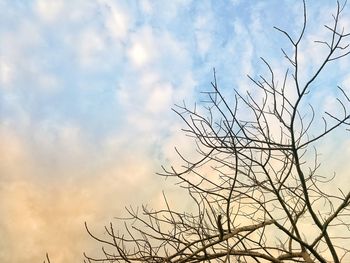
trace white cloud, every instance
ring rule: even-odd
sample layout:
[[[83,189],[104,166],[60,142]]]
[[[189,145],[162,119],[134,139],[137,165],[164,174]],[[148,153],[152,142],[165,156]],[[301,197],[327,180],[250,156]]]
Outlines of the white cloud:
[[[196,17],[195,26],[196,44],[198,48],[198,50],[202,57],[203,57],[210,51],[212,44],[213,39],[212,38],[212,33],[209,28],[212,28],[212,21],[207,17],[209,16],[201,16],[203,15]]]
[[[154,9],[151,2],[148,0],[141,0],[140,3],[141,8],[145,14],[150,15],[153,13]]]
[[[39,74],[38,79],[39,85],[41,89],[49,92],[53,92],[58,90],[60,88],[59,83],[60,83],[59,79],[55,75],[48,73],[40,75]]]
[[[2,83],[2,85],[1,86],[5,88],[6,87],[9,85],[14,78],[14,71],[12,67],[9,63],[7,63],[1,59],[0,60],[0,83]]]
[[[231,2],[234,6],[237,5],[238,5],[243,1],[239,0],[231,0]]]
[[[171,99],[174,91],[174,87],[168,82],[162,81],[161,75],[157,72],[153,71],[145,71],[140,77],[140,83],[139,81],[140,90],[140,94],[145,100],[145,106],[144,108],[145,112],[154,113],[152,114],[159,113],[163,113],[168,110],[172,103]]]
[[[9,31],[4,34],[4,38],[2,41],[1,45],[7,52],[3,54],[7,57],[11,56],[13,58],[19,58],[27,51],[31,50],[31,48],[36,47],[44,43],[44,40],[42,35],[41,28],[40,24],[30,20],[25,17],[20,20],[16,26],[13,31]]]
[[[136,32],[132,35],[131,40],[130,46],[127,51],[128,56],[132,64],[136,67],[141,67],[151,62],[156,62],[158,49],[157,43],[155,40],[155,36],[151,27],[143,27]]]
[[[191,70],[191,59],[185,46],[174,38],[169,32],[154,30],[150,26],[145,26],[135,31],[130,37],[130,44],[127,50],[127,54],[130,65],[124,77],[120,82],[117,94],[118,100],[127,110],[130,115],[130,123],[144,129],[150,126],[158,126],[154,123],[161,120],[157,118],[170,111],[171,104],[176,103],[178,98],[191,97],[194,87],[194,83]],[[146,118],[153,118],[149,123]],[[139,116],[143,114],[148,117]]]
[[[166,133],[169,127],[169,124],[173,122],[174,115],[170,115],[171,113],[170,107],[175,103],[175,96],[183,98],[187,94],[189,100],[192,94],[192,90],[194,86],[189,76],[184,76],[182,84],[178,87],[176,87],[168,81],[163,80],[160,76],[157,71],[144,71],[135,82],[130,80],[129,84],[125,83],[118,89],[117,96],[118,101],[123,108],[125,108],[127,113],[125,116],[130,129],[155,135],[159,132]]]
[[[127,37],[129,31],[132,24],[132,20],[127,10],[114,2],[109,0],[99,0],[99,1],[101,5],[106,7],[106,12],[104,13],[105,17],[105,23],[107,28],[111,33],[113,37],[119,41],[125,41]]]
[[[130,49],[129,48],[128,54],[131,60],[135,66],[140,67],[144,65],[151,60],[150,59],[150,58],[152,51],[146,47],[146,46],[139,42],[138,43],[134,43]]]
[[[105,45],[105,40],[102,34],[93,28],[87,28],[79,33],[78,39],[78,43],[71,43],[72,45],[76,45],[76,49],[80,62],[83,67],[90,67],[97,68],[101,66],[99,56],[107,52],[106,43]]]
[[[138,204],[152,200],[157,204],[163,201],[159,193],[162,186],[153,172],[159,165],[158,159],[171,159],[173,164],[179,161],[173,147],[179,145],[181,151],[193,156],[195,148],[190,139],[181,132],[182,122],[170,109],[173,103],[180,103],[183,98],[191,105],[194,89],[197,84],[194,71],[203,71],[203,66],[194,65],[193,59],[198,53],[202,56],[209,54],[223,53],[213,41],[214,30],[217,22],[213,9],[208,4],[194,21],[195,35],[182,35],[183,31],[172,32],[168,26],[190,2],[186,0],[170,1],[166,4],[145,0],[140,3],[143,13],[165,23],[155,26],[144,17],[135,17],[140,14],[118,1],[107,0],[89,1],[52,1],[38,0],[34,6],[39,19],[33,20],[23,17],[12,32],[6,33],[1,45],[7,51],[0,65],[0,82],[5,84],[25,77],[16,75],[19,65],[34,79],[30,86],[54,90],[71,78],[73,84],[80,81],[79,77],[104,69],[113,71],[112,64],[115,59],[115,75],[105,75],[113,81],[105,80],[108,86],[118,82],[117,103],[118,111],[109,114],[122,114],[115,130],[109,130],[108,136],[101,138],[89,137],[90,131],[83,128],[78,122],[57,120],[54,116],[45,116],[40,119],[24,105],[17,95],[8,93],[4,97],[7,107],[14,116],[4,116],[0,122],[7,127],[1,132],[0,151],[4,157],[0,165],[1,174],[5,174],[5,179],[0,185],[6,185],[6,190],[0,194],[0,214],[10,214],[4,221],[5,227],[0,228],[10,240],[6,245],[7,251],[1,252],[5,241],[0,244],[0,258],[6,255],[5,262],[20,261],[38,262],[48,249],[54,262],[78,261],[84,248],[90,249],[85,240],[89,240],[81,224],[86,220],[100,228],[114,216],[120,215],[123,205]],[[249,27],[242,20],[235,24],[236,36],[231,45],[237,63],[232,69],[242,76],[253,71],[254,40],[248,36]],[[66,64],[71,66],[72,52],[82,67],[59,76],[60,72],[45,68],[46,63],[38,64],[44,58],[31,53],[33,48],[48,47],[51,40],[63,40],[62,60],[70,61]],[[263,21],[257,18],[252,21],[251,29],[258,31],[263,27]],[[15,254],[16,246],[20,246],[27,254]],[[196,38],[198,50],[191,50],[192,39]],[[227,54],[220,54],[220,59],[231,60]],[[244,77],[238,80],[239,87],[246,83]],[[45,27],[45,23],[57,23],[51,28]],[[220,40],[227,40],[225,36],[214,35]],[[75,99],[79,104],[84,98],[79,97]],[[92,251],[98,245],[92,241]],[[18,229],[11,226],[18,221]],[[62,52],[55,47],[51,52]],[[55,31],[47,34],[46,29]],[[45,42],[46,33],[49,41]],[[15,240],[20,235],[22,240]],[[74,105],[79,109],[81,105]]]
[[[350,95],[350,74],[347,74],[343,80],[340,86],[347,94],[349,97]]]
[[[237,46],[236,50],[235,59],[236,63],[238,63],[238,67],[234,69],[238,71],[236,82],[238,87],[241,92],[248,90],[253,87],[250,80],[246,77],[247,75],[254,76],[254,65],[253,63],[255,59],[254,52],[256,47],[254,42],[248,33],[248,29],[242,22],[242,21],[237,19],[234,23],[234,32],[236,36],[235,41]]]
[[[212,49],[214,31],[216,24],[215,16],[214,16],[211,5],[208,1],[203,1],[203,2],[198,11],[198,15],[194,18],[194,30],[196,43],[199,53],[202,57],[206,56],[208,52]]]
[[[147,110],[151,112],[163,112],[168,109],[171,104],[171,100],[174,88],[168,83],[160,83],[151,89],[149,98],[147,102],[146,109]]]
[[[60,0],[51,1],[41,0],[37,0],[35,4],[35,9],[40,18],[44,20],[46,22],[52,22],[59,18],[62,14],[62,12],[64,8],[64,1]]]
[[[167,1],[166,4],[162,1],[154,1],[155,3],[155,7],[157,11],[157,12],[153,13],[162,18],[162,22],[166,24],[172,21],[178,17],[178,15],[182,8],[187,7],[191,5],[192,0],[174,0],[172,1]],[[203,3],[203,1],[201,1],[201,6]]]

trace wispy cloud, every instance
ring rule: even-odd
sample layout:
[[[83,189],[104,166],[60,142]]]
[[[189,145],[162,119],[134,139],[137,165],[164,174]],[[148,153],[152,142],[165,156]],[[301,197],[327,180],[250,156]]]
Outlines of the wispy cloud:
[[[0,226],[0,256],[1,262],[42,261],[47,250],[55,263],[80,261],[84,250],[94,251],[98,249],[85,232],[82,222],[87,221],[98,231],[115,216],[121,214],[125,205],[136,205],[145,202],[160,205],[162,198],[161,190],[168,186],[153,173],[159,169],[161,163],[178,162],[173,147],[177,145],[186,153],[193,154],[194,147],[181,131],[182,122],[169,108],[185,99],[189,105],[200,98],[199,91],[209,89],[212,78],[212,68],[216,67],[219,83],[226,94],[232,94],[233,87],[242,90],[252,88],[245,74],[257,74],[262,67],[257,62],[259,56],[270,56],[273,64],[278,68],[281,58],[272,47],[279,46],[281,37],[274,40],[272,26],[279,22],[296,32],[301,18],[294,16],[298,10],[292,1],[283,1],[285,8],[277,1],[257,5],[243,1],[222,2],[178,0],[165,2],[144,0],[138,2],[105,0],[85,1],[50,1],[39,0],[35,1],[0,1],[0,147],[0,213],[3,217]],[[317,52],[312,47],[303,49],[307,65],[307,54]],[[291,9],[291,18],[281,21],[280,17],[288,17]],[[341,69],[345,73],[348,68],[347,62]],[[343,82],[344,87],[349,84],[347,76]],[[315,5],[314,10],[328,9]],[[318,31],[312,27],[311,31],[318,36]],[[171,196],[175,189],[168,189]]]

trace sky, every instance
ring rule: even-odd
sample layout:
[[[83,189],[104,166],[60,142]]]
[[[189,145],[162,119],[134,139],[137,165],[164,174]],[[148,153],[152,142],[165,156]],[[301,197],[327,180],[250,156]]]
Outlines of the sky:
[[[175,163],[179,161],[174,150],[175,145],[188,154],[194,151],[194,145],[183,133],[184,123],[170,108],[185,101],[188,106],[201,101],[201,92],[209,89],[215,67],[220,88],[225,92],[252,90],[253,86],[245,75],[259,76],[264,70],[259,57],[267,58],[279,74],[283,73],[283,56],[279,48],[291,49],[285,38],[272,27],[277,26],[297,35],[302,25],[302,2],[291,0],[220,0],[216,1],[172,0],[141,0],[137,1],[107,0],[0,0],[0,237],[0,261],[4,263],[17,262],[42,262],[47,251],[53,263],[81,262],[83,251],[94,253],[101,246],[89,238],[84,228],[85,221],[98,233],[103,233],[103,226],[124,213],[124,206],[146,204],[157,207],[162,203],[162,193],[164,189],[176,204],[177,189],[170,180],[166,181],[155,174],[163,164]],[[328,35],[322,24],[330,21],[336,0],[307,1],[309,22],[300,55],[302,68],[301,79],[305,80],[322,58],[322,49],[312,41]],[[332,97],[335,93],[337,84],[350,91],[349,57],[327,68],[329,75],[323,75],[317,85],[322,87],[311,100],[317,107],[337,110]],[[336,148],[344,152],[330,162],[324,170],[346,171],[347,159],[350,155],[350,142],[348,134],[341,133],[320,148],[325,156]],[[340,184],[350,184],[347,176],[340,176]],[[350,30],[350,15],[344,17],[344,24]],[[181,201],[183,209],[187,209],[186,199]]]

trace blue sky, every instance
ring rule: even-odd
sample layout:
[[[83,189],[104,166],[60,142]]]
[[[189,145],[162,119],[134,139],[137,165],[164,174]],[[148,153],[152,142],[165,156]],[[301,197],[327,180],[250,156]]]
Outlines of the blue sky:
[[[97,247],[84,232],[83,222],[88,221],[100,228],[121,212],[125,205],[147,203],[158,205],[163,190],[169,185],[154,175],[161,165],[171,160],[176,163],[175,144],[190,153],[193,147],[181,132],[182,122],[171,110],[172,106],[185,100],[189,105],[201,99],[200,92],[209,88],[212,77],[212,67],[216,68],[220,87],[229,94],[234,88],[244,91],[253,87],[245,75],[255,76],[266,70],[259,61],[260,56],[267,58],[281,75],[284,64],[280,47],[290,50],[284,37],[272,28],[278,26],[294,34],[298,33],[302,24],[302,2],[289,0],[260,1],[256,0],[206,1],[177,0],[173,1],[51,0],[0,0],[0,150],[2,158],[0,165],[0,213],[3,217],[0,223],[0,235],[6,237],[0,241],[0,258],[2,262],[40,262],[48,250],[56,263],[80,260],[83,250],[93,250]],[[335,1],[321,0],[307,2],[309,22],[305,44],[301,51],[305,79],[322,57],[322,49],[316,47],[312,41],[327,35],[322,25],[331,19],[330,13],[335,7]],[[334,91],[334,81],[350,90],[349,60],[345,59],[330,69],[332,77],[322,76],[318,84]],[[328,89],[318,92],[316,106],[333,105],[325,94]],[[345,16],[344,25],[350,25],[350,20]]]

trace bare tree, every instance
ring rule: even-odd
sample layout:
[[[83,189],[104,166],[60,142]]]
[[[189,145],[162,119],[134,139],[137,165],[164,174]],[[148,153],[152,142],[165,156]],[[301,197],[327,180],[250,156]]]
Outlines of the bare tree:
[[[87,262],[199,262],[203,261],[234,262],[333,262],[338,263],[345,259],[350,251],[350,193],[340,189],[330,192],[326,190],[330,182],[336,183],[336,177],[321,174],[316,148],[323,138],[339,127],[349,131],[350,119],[349,110],[350,100],[344,89],[337,87],[339,109],[336,114],[331,112],[319,112],[308,100],[308,96],[317,91],[316,81],[325,70],[325,66],[348,55],[350,51],[346,38],[350,36],[339,24],[345,5],[338,1],[332,25],[324,25],[331,38],[315,41],[314,45],[323,45],[328,49],[323,60],[305,82],[301,80],[300,45],[306,39],[304,35],[307,24],[306,4],[304,0],[302,28],[297,38],[280,28],[274,28],[287,38],[292,48],[292,52],[281,51],[289,65],[281,81],[267,60],[262,58],[268,73],[258,78],[249,77],[255,90],[244,94],[235,91],[232,102],[228,100],[218,86],[215,73],[211,91],[205,93],[207,100],[201,109],[191,109],[184,104],[174,109],[186,125],[185,132],[194,139],[196,148],[201,157],[197,161],[189,160],[178,151],[184,167],[164,169],[161,175],[176,178],[179,185],[187,190],[188,196],[194,201],[195,207],[191,212],[173,211],[164,194],[165,210],[151,210],[144,206],[140,209],[126,209],[131,218],[123,219],[124,229],[116,231],[112,223],[105,230],[108,236],[100,239],[86,226],[87,232],[103,246],[101,259],[85,255]]]

